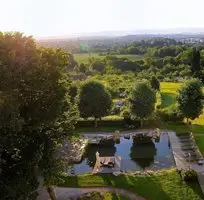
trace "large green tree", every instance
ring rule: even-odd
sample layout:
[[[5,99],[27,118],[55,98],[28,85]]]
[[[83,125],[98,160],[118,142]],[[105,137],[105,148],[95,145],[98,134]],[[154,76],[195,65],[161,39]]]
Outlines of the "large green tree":
[[[79,93],[79,103],[78,103],[80,115],[84,118],[93,117],[95,118],[95,123],[96,121],[96,120],[104,116],[108,115],[111,108],[112,102],[111,96],[110,94],[105,88],[102,84],[96,81],[87,81],[89,82],[85,82],[81,87]]]
[[[188,119],[194,120],[195,118],[199,117],[199,116],[202,112],[203,107],[202,102],[203,96],[201,84],[198,80],[194,79],[187,81],[181,88],[177,97],[178,104],[178,108],[183,114],[187,119],[188,122]]]
[[[60,144],[67,134],[71,132],[76,119],[75,108],[70,103],[68,94],[70,81],[66,73],[67,67],[70,63],[69,55],[60,49],[37,48],[33,38],[24,36],[20,33],[0,33],[0,116],[0,183],[1,199],[35,199],[37,194],[36,190],[38,186],[38,177],[36,172],[36,168],[42,173],[45,185],[50,186],[56,181],[56,173],[58,173],[59,166],[54,155],[58,145]]]
[[[195,48],[194,48],[192,52],[192,59],[191,66],[191,70],[194,76],[198,76],[199,72],[201,71],[200,58],[200,51]]]
[[[143,82],[139,82],[134,85],[131,91],[129,99],[129,105],[130,111],[132,116],[140,119],[141,121],[141,126],[143,126],[143,120],[145,119],[152,114],[155,108],[156,96],[155,90],[153,89],[147,81],[141,81]]]
[[[160,83],[158,79],[154,76],[152,76],[150,81],[152,88],[158,91],[160,90]]]

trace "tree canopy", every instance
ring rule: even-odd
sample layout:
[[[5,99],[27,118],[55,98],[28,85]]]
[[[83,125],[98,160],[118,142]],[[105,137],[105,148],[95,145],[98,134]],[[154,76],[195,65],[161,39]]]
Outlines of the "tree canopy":
[[[100,118],[108,114],[111,108],[112,102],[110,93],[108,92],[102,84],[96,81],[87,81],[89,82],[85,82],[81,87],[79,93],[79,102],[78,104],[81,117],[85,118],[92,117],[96,118]]]
[[[146,118],[153,113],[155,106],[156,98],[156,94],[154,89],[152,89],[149,83],[145,81],[143,81],[135,84],[130,94],[129,101],[129,105],[130,111],[133,117],[136,117],[142,120]]]
[[[192,57],[191,70],[193,74],[194,76],[196,72],[197,73],[200,72],[201,68],[200,63],[200,51],[194,48],[192,52]]]
[[[189,119],[193,120],[198,117],[202,112],[203,107],[202,103],[203,95],[202,91],[201,84],[198,80],[194,79],[193,79],[186,82],[179,91],[179,93],[177,97],[178,104],[178,108],[188,120]]]
[[[160,83],[158,79],[154,76],[152,76],[150,81],[152,88],[159,91],[160,89]]]
[[[32,37],[27,37],[20,33],[0,33],[0,73],[1,77],[0,82],[0,112],[1,116],[0,121],[0,179],[1,197],[4,199],[35,199],[36,194],[35,190],[38,185],[37,178],[34,169],[38,166],[44,177],[45,184],[50,185],[55,175],[56,163],[53,155],[57,147],[57,144],[61,142],[66,135],[70,133],[76,120],[77,115],[74,106],[71,106],[68,94],[70,81],[66,73],[67,67],[70,63],[70,59],[69,54],[60,49],[55,50],[47,48],[37,48],[35,42]]]

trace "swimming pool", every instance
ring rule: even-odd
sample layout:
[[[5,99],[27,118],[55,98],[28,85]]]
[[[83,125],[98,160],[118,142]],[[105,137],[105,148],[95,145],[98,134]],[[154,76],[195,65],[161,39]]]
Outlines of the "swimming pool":
[[[89,144],[87,147],[82,160],[80,163],[74,163],[68,171],[70,174],[70,170],[72,173],[79,174],[88,173],[92,171],[96,161],[96,151],[98,151],[101,157],[108,156],[122,156],[121,167],[121,171],[128,172],[165,169],[175,166],[174,160],[167,133],[161,133],[158,140],[153,139],[149,137],[141,137],[143,138],[137,137],[126,139],[120,136],[120,140],[114,142],[108,141],[103,144]]]

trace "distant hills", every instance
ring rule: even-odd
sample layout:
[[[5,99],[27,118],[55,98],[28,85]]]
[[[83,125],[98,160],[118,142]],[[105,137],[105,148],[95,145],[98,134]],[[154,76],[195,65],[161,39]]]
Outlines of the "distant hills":
[[[59,36],[47,37],[40,38],[37,40],[41,40],[60,39],[72,39],[76,38],[85,39],[106,39],[114,37],[124,37],[122,36],[129,37],[133,37],[133,36],[137,37],[142,35],[144,36],[145,35],[151,37],[162,37],[166,36],[170,37],[174,36],[179,37],[187,36],[204,35],[204,28],[172,28],[170,29],[142,29],[138,30],[120,31],[103,31],[99,32],[79,33],[75,33],[65,36],[57,37]]]

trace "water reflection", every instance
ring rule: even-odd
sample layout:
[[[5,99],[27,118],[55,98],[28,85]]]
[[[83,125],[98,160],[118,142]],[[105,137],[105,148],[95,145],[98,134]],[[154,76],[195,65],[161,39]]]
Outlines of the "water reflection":
[[[84,159],[88,160],[87,161],[87,165],[88,163],[89,167],[94,167],[96,160],[96,152],[98,151],[100,156],[102,157],[105,156],[114,156],[116,152],[116,150],[115,143],[114,143],[107,145],[103,144],[99,145],[88,145],[86,152],[84,156]]]
[[[96,158],[95,154],[97,150],[101,156],[112,156],[117,155],[122,157],[122,161],[121,168],[122,171],[135,171],[152,169],[155,170],[164,168],[168,168],[174,166],[174,162],[169,144],[168,135],[163,133],[161,135],[159,140],[155,141],[148,137],[137,137],[129,139],[121,138],[115,142],[111,139],[107,144],[105,141],[99,145],[88,145],[88,146],[81,162],[73,165],[73,170],[77,173],[81,174],[82,173],[86,173],[91,172],[95,164]]]
[[[154,164],[154,157],[156,154],[157,149],[156,148],[154,143],[150,137],[140,136],[136,137],[134,137],[133,140],[132,145],[130,149],[130,156],[131,160],[132,160],[137,164],[143,169],[150,166],[153,162]]]

